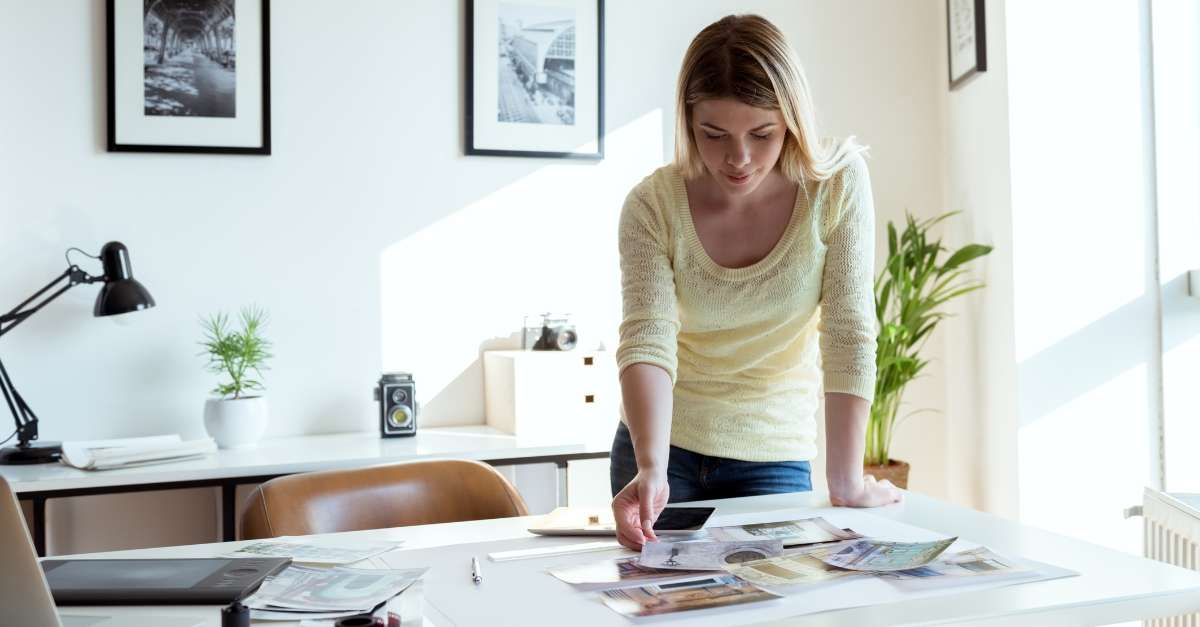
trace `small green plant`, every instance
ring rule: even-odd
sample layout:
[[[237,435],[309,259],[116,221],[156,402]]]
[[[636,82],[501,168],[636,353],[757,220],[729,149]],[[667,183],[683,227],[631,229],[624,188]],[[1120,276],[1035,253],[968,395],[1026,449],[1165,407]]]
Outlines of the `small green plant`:
[[[950,315],[940,309],[950,300],[984,287],[984,283],[967,279],[965,264],[990,253],[993,247],[979,244],[968,244],[954,252],[941,264],[938,257],[945,251],[940,239],[930,240],[928,232],[932,227],[958,212],[951,212],[919,222],[906,212],[906,224],[903,232],[898,234],[894,223],[888,222],[888,259],[875,282],[876,312],[879,329],[877,340],[877,374],[874,399],[868,420],[864,464],[885,466],[890,461],[889,452],[901,398],[906,385],[919,375],[929,362],[920,356],[923,346],[939,322]]]
[[[200,321],[206,334],[201,344],[206,350],[200,355],[208,357],[207,369],[216,375],[227,375],[231,380],[227,383],[219,383],[212,391],[225,398],[238,399],[247,391],[264,390],[263,382],[250,376],[262,377],[262,370],[266,369],[265,362],[274,355],[270,354],[271,343],[261,335],[262,329],[266,324],[267,316],[260,307],[247,307],[240,312],[241,330],[231,330],[228,317],[223,311]]]

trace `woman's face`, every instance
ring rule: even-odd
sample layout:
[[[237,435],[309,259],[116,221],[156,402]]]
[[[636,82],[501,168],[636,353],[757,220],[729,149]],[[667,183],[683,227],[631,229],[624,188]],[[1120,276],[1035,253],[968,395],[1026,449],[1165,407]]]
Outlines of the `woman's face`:
[[[777,109],[758,108],[733,99],[714,99],[697,102],[692,109],[692,131],[703,163],[721,188],[731,195],[744,195],[752,193],[773,169],[781,152],[787,131],[781,112]]]

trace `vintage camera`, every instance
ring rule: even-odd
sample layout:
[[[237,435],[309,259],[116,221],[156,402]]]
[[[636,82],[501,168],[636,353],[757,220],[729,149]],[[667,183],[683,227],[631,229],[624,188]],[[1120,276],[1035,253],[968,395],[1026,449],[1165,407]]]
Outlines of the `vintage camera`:
[[[399,437],[415,435],[417,426],[417,414],[418,406],[415,400],[415,385],[411,373],[386,373],[382,375],[374,391],[374,398],[380,405],[380,428],[382,437]]]
[[[578,342],[578,335],[574,325],[570,321],[568,315],[555,315],[548,313],[542,315],[541,325],[539,329],[526,323],[524,346],[525,349],[563,351],[572,350]]]

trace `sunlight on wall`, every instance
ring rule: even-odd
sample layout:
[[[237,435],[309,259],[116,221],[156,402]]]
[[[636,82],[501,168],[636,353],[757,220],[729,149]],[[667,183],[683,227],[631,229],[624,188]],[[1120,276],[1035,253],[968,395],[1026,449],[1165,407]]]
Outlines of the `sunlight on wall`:
[[[1186,271],[1200,267],[1200,179],[1195,174],[1200,171],[1200,6],[1193,2],[1156,2],[1153,7],[1157,192],[1160,277],[1163,283],[1163,325],[1164,345],[1163,368],[1165,488],[1173,491],[1200,492],[1200,457],[1194,450],[1200,439],[1200,421],[1196,421],[1198,402],[1196,381],[1200,379],[1200,301],[1187,295]]]
[[[1137,3],[1116,3],[1088,13],[1088,28],[1072,29],[1072,44],[1062,42],[1062,27],[1078,22],[1078,6],[1073,2],[1017,3],[1008,4],[1013,227],[1021,253],[1014,257],[1016,356],[1022,362],[1145,292],[1144,233],[1141,108]]]
[[[1136,553],[1141,551],[1141,523],[1140,519],[1124,520],[1122,508],[1139,504],[1145,482],[1142,460],[1148,444],[1148,431],[1145,421],[1138,419],[1146,414],[1145,399],[1148,393],[1147,369],[1140,365],[1126,370],[1117,378],[1091,390],[1019,431],[1020,452],[1021,518],[1024,522],[1097,543]]]
[[[390,246],[381,255],[383,369],[414,372],[423,425],[480,423],[483,419],[481,349],[517,348],[523,315],[548,311],[572,313],[580,333],[580,348],[593,348],[601,343],[614,352],[621,310],[616,230],[621,205],[630,188],[662,163],[662,111],[657,109],[606,135],[606,159],[598,164],[556,161]]]
[[[1018,373],[1020,511],[1022,521],[1125,550],[1140,552],[1140,524],[1122,519],[1122,509],[1140,503],[1142,487],[1156,481],[1158,393],[1160,383],[1153,214],[1147,202],[1139,3],[1107,3],[1090,9],[1086,28],[1072,28],[1070,45],[1063,40],[1063,29],[1078,23],[1077,3],[1058,1],[1007,4],[1014,258],[1015,344]]]

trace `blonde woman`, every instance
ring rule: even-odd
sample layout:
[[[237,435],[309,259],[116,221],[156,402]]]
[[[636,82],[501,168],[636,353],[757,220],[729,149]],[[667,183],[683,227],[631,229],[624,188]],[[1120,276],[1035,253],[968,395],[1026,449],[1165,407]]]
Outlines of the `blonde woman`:
[[[652,173],[628,194],[620,220],[619,235],[624,313],[617,356],[623,399],[623,416],[612,446],[613,507],[621,543],[635,550],[656,537],[651,526],[666,503],[811,490],[809,462],[816,454],[818,393],[824,393],[829,494],[834,505],[868,507],[900,501],[899,489],[862,473],[865,426],[874,387],[873,202],[862,149],[851,140],[823,145],[818,138],[807,84],[795,54],[776,27],[760,16],[728,16],[699,32],[685,55],[678,82],[675,162]]]

